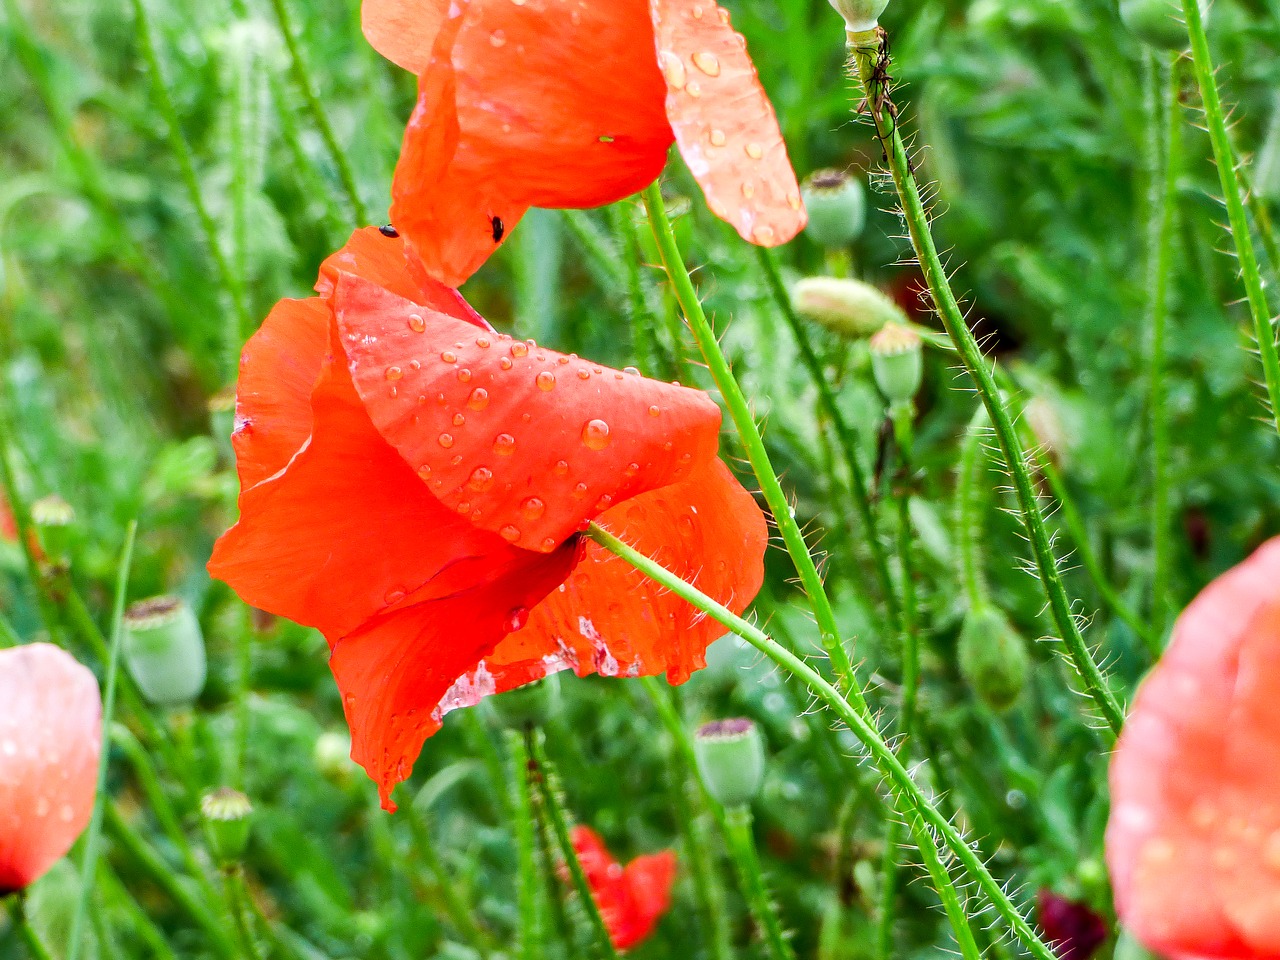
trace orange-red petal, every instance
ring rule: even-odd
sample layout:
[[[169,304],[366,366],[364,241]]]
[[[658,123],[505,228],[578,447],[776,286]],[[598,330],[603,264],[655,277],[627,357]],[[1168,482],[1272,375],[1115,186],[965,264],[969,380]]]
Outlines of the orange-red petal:
[[[647,185],[660,174],[673,136],[663,108],[663,82],[651,51],[641,39],[652,32],[645,0],[569,4],[559,0],[461,0],[438,31],[428,63],[420,75],[419,101],[407,129],[393,188],[392,219],[421,258],[429,274],[452,286],[459,286],[493,251],[529,207],[592,207],[622,199]]]
[[[94,800],[101,741],[101,710],[98,684],[92,673],[59,648],[48,644],[38,643],[0,651],[0,817],[0,895],[27,887],[69,850],[90,819]]]
[[[455,319],[421,309],[360,278],[344,274],[335,290],[335,311],[356,386],[375,425],[443,503],[515,545],[538,551],[551,551],[587,519],[632,496],[688,478],[692,469],[716,457],[720,411],[705,393],[614,370],[476,329]]]
[[[751,243],[770,247],[790,241],[808,222],[798,186],[771,103],[761,85],[742,36],[730,27],[728,12],[712,0],[649,0],[658,58],[666,83],[666,112],[684,160],[705,193],[710,209]]]
[[[676,870],[676,858],[671,850],[638,857],[624,868],[614,860],[597,833],[589,827],[577,824],[571,832],[572,844],[614,946],[617,950],[628,950],[649,936],[661,915],[668,909]]]
[[[1178,620],[1169,649],[1139,692],[1111,765],[1112,816],[1107,830],[1107,853],[1120,917],[1139,939],[1158,952],[1222,957],[1257,958],[1280,956],[1280,925],[1275,908],[1280,901],[1280,804],[1274,802],[1280,782],[1273,759],[1280,751],[1280,575],[1280,541],[1276,539],[1207,587]]]
[[[450,5],[450,0],[364,0],[361,7],[362,29],[369,43],[386,58],[415,74],[421,73],[427,66],[431,49]]]

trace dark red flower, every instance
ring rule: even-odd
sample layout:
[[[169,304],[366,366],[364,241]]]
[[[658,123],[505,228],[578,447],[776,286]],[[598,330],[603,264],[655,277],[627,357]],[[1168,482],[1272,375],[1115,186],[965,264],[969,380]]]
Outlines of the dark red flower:
[[[1048,889],[1041,889],[1037,896],[1037,913],[1040,926],[1060,960],[1088,960],[1108,938],[1107,926],[1102,917],[1087,904],[1071,900]]]
[[[774,113],[739,34],[730,27],[728,12],[711,0],[517,0],[363,0],[365,36],[386,57],[419,75],[419,101],[408,126],[393,188],[392,219],[433,277],[459,286],[484,262],[529,207],[576,208],[605,205],[637,192],[660,175],[673,139],[705,193],[711,210],[751,242],[771,247],[791,239],[806,223],[802,201]]]
[[[61,649],[44,642],[0,650],[0,782],[0,895],[27,887],[64,856],[89,822],[94,801],[101,744],[101,706],[98,684],[92,673]]]
[[[760,509],[717,457],[720,410],[705,393],[614,370],[495,333],[451,289],[409,276],[402,242],[367,228],[323,265],[316,299],[281,301],[243,351],[235,440],[241,482],[240,521],[216,545],[209,569],[252,605],[318,628],[327,637],[353,740],[352,755],[378,783],[384,804],[446,712],[563,669],[613,676],[665,673],[675,683],[705,665],[705,647],[724,630],[576,532],[591,518],[739,612],[761,586],[767,530]]]
[[[580,825],[573,828],[572,842],[597,905],[616,950],[627,950],[644,940],[652,933],[659,918],[668,909],[676,868],[675,853],[669,850],[636,858],[624,867],[615,861],[597,833],[588,827]]]
[[[1208,585],[1176,622],[1168,650],[1140,688],[1110,767],[1112,811],[1106,834],[1106,848],[1119,918],[1136,938],[1153,950],[1166,955],[1260,960],[1280,957],[1280,704],[1280,537]]]

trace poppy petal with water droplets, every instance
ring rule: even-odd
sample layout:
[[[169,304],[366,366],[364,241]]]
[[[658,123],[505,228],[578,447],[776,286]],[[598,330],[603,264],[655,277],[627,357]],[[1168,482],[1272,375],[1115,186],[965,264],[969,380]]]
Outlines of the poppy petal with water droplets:
[[[40,642],[0,651],[0,817],[0,895],[27,887],[67,852],[91,819],[101,742],[101,706],[98,684],[92,673],[59,647]]]
[[[1163,953],[1248,958],[1280,955],[1280,924],[1275,906],[1280,900],[1280,806],[1274,802],[1280,784],[1273,760],[1280,752],[1280,668],[1280,538],[1210,584],[1178,619],[1168,650],[1139,691],[1112,761],[1110,775],[1113,808],[1105,839],[1119,916],[1132,933],[1151,948]]]
[[[383,56],[412,73],[419,74],[427,67],[432,46],[449,9],[450,0],[363,0],[361,11],[362,29],[370,44]]]
[[[730,27],[728,12],[710,0],[650,0],[656,47],[666,83],[666,110],[683,158],[706,195],[709,208],[749,242],[773,247],[791,240],[807,223],[799,189],[775,114],[745,47],[745,39]]]
[[[628,676],[666,674],[671,682],[680,683],[705,665],[705,649],[725,632],[723,627],[671,592],[665,590],[594,542],[588,542],[581,562],[560,586],[532,610],[524,627],[508,636],[485,662],[485,674],[493,679],[495,692],[502,692],[566,668],[578,673]],[[714,460],[698,468],[686,481],[638,496],[600,515],[600,525],[737,613],[742,613],[761,586],[768,527],[757,504],[720,461]]]
[[[427,317],[424,328],[413,320],[417,307],[358,277],[344,275],[338,283],[333,304],[356,386],[376,427],[450,509],[461,511],[466,504],[473,523],[529,550],[552,550],[588,519],[623,500],[688,477],[694,466],[716,458],[721,412],[705,393],[613,370],[496,335],[479,333],[464,323],[436,313]]]

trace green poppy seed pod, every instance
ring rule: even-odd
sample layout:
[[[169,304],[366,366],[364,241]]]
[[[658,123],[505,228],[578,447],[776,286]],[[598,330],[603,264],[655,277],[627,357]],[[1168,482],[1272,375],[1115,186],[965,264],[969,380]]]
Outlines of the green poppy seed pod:
[[[905,325],[891,322],[884,325],[869,341],[869,347],[873,376],[880,391],[891,404],[909,403],[919,391],[923,376],[922,342],[918,332]]]
[[[211,854],[220,864],[225,865],[236,862],[242,857],[250,838],[252,805],[247,795],[229,787],[220,787],[204,795],[200,805],[202,818]]]
[[[763,743],[756,725],[748,719],[737,718],[710,722],[697,730],[694,745],[699,771],[710,795],[726,808],[733,809],[747,806],[757,795],[763,782],[765,759]]]
[[[559,678],[557,674],[552,674],[540,680],[518,687],[488,700],[503,724],[511,729],[523,730],[544,725],[560,708],[560,693]]]
[[[888,4],[888,0],[830,0],[832,6],[844,19],[846,23],[846,29],[850,32],[864,32],[874,29],[878,24],[879,18]]]
[[[877,288],[858,280],[828,277],[810,277],[799,280],[792,289],[792,302],[798,313],[826,327],[833,332],[849,339],[862,339],[875,333],[887,323],[908,324],[907,317],[896,303]]]
[[[190,705],[204,688],[207,670],[205,645],[198,620],[188,605],[180,597],[164,595],[137,602],[130,606],[125,615],[122,650],[129,672],[148,701],[157,706],[176,707]]]
[[[961,673],[979,698],[994,710],[1001,711],[1008,709],[1015,702],[1025,683],[1029,658],[1025,642],[1002,611],[986,603],[970,608],[965,617],[958,644],[958,660]]]
[[[1143,42],[1155,47],[1172,50],[1185,50],[1189,45],[1189,39],[1183,16],[1182,4],[1178,0],[1120,0],[1119,9],[1121,18],[1127,28]],[[1200,0],[1201,15],[1207,18],[1209,6],[1207,0]]]
[[[804,232],[820,246],[829,249],[843,249],[859,237],[866,225],[866,203],[864,190],[861,183],[843,171],[835,169],[824,169],[812,173],[802,186],[802,194],[809,219]]]
[[[75,512],[73,507],[57,494],[49,494],[34,501],[31,505],[31,517],[33,522],[42,527],[65,527],[71,525],[75,518]]]
[[[1264,141],[1256,162],[1254,187],[1260,198],[1274,202],[1280,202],[1280,93],[1277,93],[1273,101],[1272,112]]]

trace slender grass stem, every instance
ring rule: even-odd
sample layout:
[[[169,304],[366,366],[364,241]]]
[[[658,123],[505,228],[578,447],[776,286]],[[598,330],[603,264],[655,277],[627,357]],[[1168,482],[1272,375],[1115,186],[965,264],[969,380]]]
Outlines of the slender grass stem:
[[[509,731],[507,735],[512,765],[512,821],[516,837],[518,874],[519,960],[542,960],[544,925],[541,908],[541,892],[542,888],[534,828],[535,821],[529,776],[529,758],[523,735],[515,731]]]
[[[729,411],[763,494],[814,611],[823,647],[831,663],[839,687],[865,712],[866,706],[840,635],[840,630],[816,564],[771,462],[747,400],[733,373],[707,318],[677,244],[662,198],[659,184],[655,182],[642,192],[651,227],[674,292],[714,381]]]
[[[526,734],[526,748],[531,761],[530,775],[532,780],[535,766],[538,773],[536,781],[559,851],[592,930],[596,952],[606,960],[618,960],[618,955],[586,878],[585,873],[571,841],[567,814],[564,807],[558,778],[546,755],[541,733],[535,730]]]
[[[955,508],[960,576],[970,610],[976,609],[989,602],[989,588],[983,567],[982,541],[983,537],[982,513],[985,503],[983,495],[984,485],[980,482],[985,475],[988,463],[983,447],[983,436],[990,430],[990,422],[984,407],[979,407],[969,424],[962,440],[957,479]]]
[[[996,437],[1013,481],[1021,516],[1033,553],[1034,562],[1056,624],[1080,680],[1114,739],[1123,724],[1123,711],[1108,686],[1081,633],[1064,586],[1058,560],[1052,548],[1025,451],[986,360],[957,303],[930,232],[928,219],[895,115],[889,104],[880,61],[883,55],[883,32],[849,33],[852,74],[866,95],[879,140],[886,154],[914,248],[940,316],[991,417]]]
[[[1198,0],[1182,0],[1183,13],[1190,40],[1194,71],[1200,91],[1206,123],[1228,214],[1229,227],[1234,243],[1256,338],[1266,386],[1269,417],[1280,432],[1280,358],[1277,354],[1276,336],[1255,251],[1236,165],[1236,157],[1231,144],[1217,83],[1216,73]]]
[[[344,151],[339,144],[325,109],[317,94],[308,63],[297,39],[288,9],[286,0],[271,0],[271,6],[290,57],[291,73],[303,97],[305,107],[322,138],[338,173],[352,211],[359,225],[369,223],[369,215],[360,195],[354,173]]]
[[[25,895],[21,893],[12,895],[12,904],[11,911],[14,925],[17,929],[33,960],[53,960],[52,956],[41,940],[31,923],[26,908]]]
[[[1054,960],[1054,954],[1032,928],[975,851],[945,816],[928,800],[870,718],[808,664],[755,626],[592,522],[587,534],[591,539],[741,637],[801,683],[859,738],[905,814],[918,817],[917,843],[936,845],[936,834],[1029,952],[1039,960]],[[937,879],[945,886],[952,883],[945,875]]]
[[[749,808],[744,806],[726,810],[727,837],[733,861],[753,918],[763,934],[769,960],[795,960],[795,954],[784,932],[779,915],[765,881],[752,829],[752,817]]]
[[[127,526],[117,570],[112,613],[110,649],[107,661],[103,703],[101,743],[97,775],[95,802],[85,837],[80,874],[80,888],[70,927],[68,960],[76,960],[81,955],[84,925],[87,916],[90,893],[94,885],[104,806],[107,802],[106,780],[110,754],[110,732],[115,710],[120,647],[123,632],[122,623],[137,527],[136,521],[131,521]]]
[[[890,575],[887,553],[880,537],[877,517],[871,500],[866,473],[857,454],[857,439],[839,407],[820,360],[809,338],[808,331],[790,300],[771,250],[759,246],[757,254],[774,300],[791,330],[800,352],[800,357],[816,388],[820,402],[836,436],[850,480],[852,497],[860,520],[865,544],[871,557],[888,615],[890,629],[896,633],[901,629],[902,609]]]
[[[248,903],[250,896],[245,880],[243,868],[239,864],[224,868],[223,875],[225,895],[237,933],[249,960],[260,960],[261,956],[254,930]]]
[[[474,911],[461,895],[457,886],[451,879],[429,828],[417,811],[411,811],[409,821],[415,851],[427,869],[444,905],[449,921],[455,929],[481,957],[488,957],[492,952],[493,943],[474,920]]]

